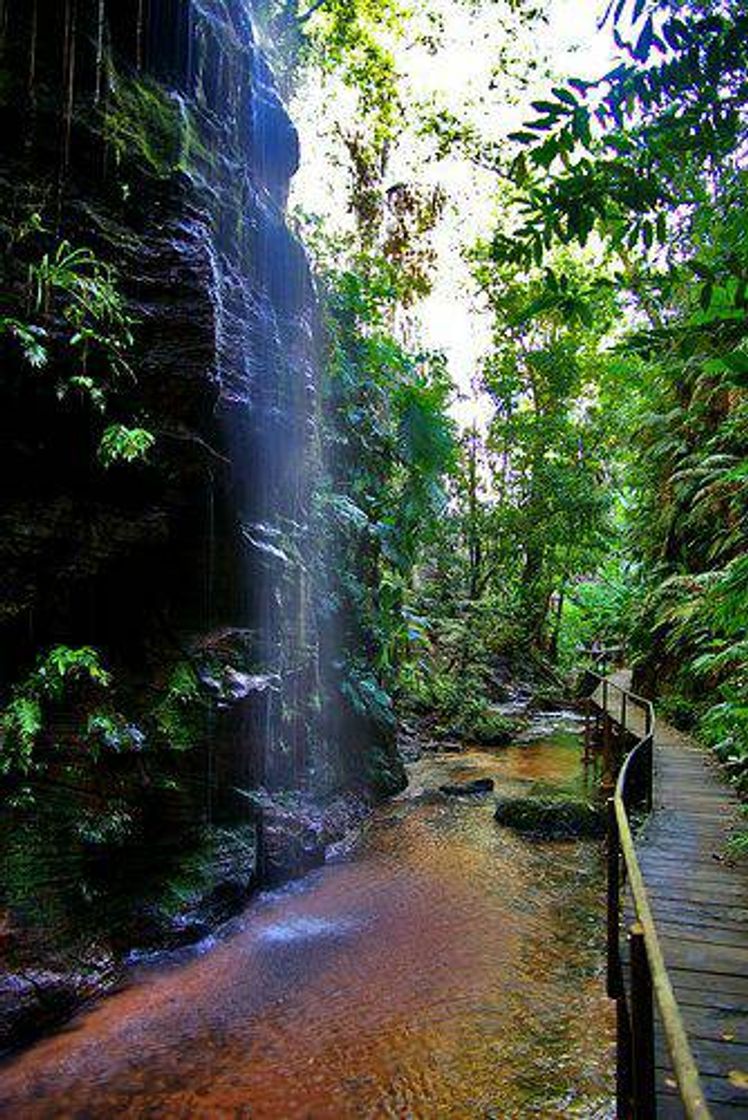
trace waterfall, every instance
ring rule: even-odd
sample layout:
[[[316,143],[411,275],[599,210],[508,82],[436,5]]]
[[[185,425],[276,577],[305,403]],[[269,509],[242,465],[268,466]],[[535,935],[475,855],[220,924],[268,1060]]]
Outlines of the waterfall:
[[[217,373],[220,386],[219,412],[231,464],[231,495],[240,528],[240,600],[238,625],[252,632],[258,685],[246,704],[242,725],[246,748],[245,783],[274,789],[299,787],[308,780],[310,760],[307,753],[309,701],[316,673],[316,640],[307,585],[312,557],[309,536],[310,502],[319,464],[315,460],[315,400],[318,370],[317,311],[310,271],[302,248],[287,229],[284,213],[289,181],[298,163],[298,138],[274,87],[272,73],[255,43],[249,6],[240,0],[230,4],[215,0],[197,0],[192,4],[190,68],[181,89],[205,137],[190,172],[194,186],[206,199],[213,218]]]
[[[320,474],[317,402],[320,332],[314,287],[304,250],[288,228],[285,212],[289,183],[299,161],[298,139],[255,38],[249,0],[63,0],[29,0],[0,10],[3,65],[17,83],[3,109],[7,134],[19,136],[35,167],[20,166],[12,205],[20,204],[24,179],[46,206],[44,178],[57,181],[54,219],[60,236],[89,245],[118,266],[139,321],[137,393],[163,435],[158,446],[167,470],[180,474],[165,513],[169,545],[149,571],[148,585],[139,600],[136,569],[120,571],[116,593],[105,576],[80,593],[95,604],[87,640],[116,646],[122,626],[145,636],[153,626],[148,599],[190,643],[201,632],[213,652],[222,631],[241,652],[231,705],[213,725],[220,740],[214,782],[229,790],[302,788],[314,782],[310,719],[318,699],[317,636],[310,585],[316,547],[310,536],[310,505]],[[100,607],[106,597],[111,626]]]

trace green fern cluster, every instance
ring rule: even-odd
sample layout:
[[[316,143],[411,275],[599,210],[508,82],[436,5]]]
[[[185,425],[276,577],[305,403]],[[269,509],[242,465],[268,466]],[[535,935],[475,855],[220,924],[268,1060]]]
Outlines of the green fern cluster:
[[[106,420],[117,406],[122,387],[135,381],[130,358],[134,342],[135,322],[120,291],[115,270],[86,247],[76,247],[63,238],[29,263],[25,288],[11,314],[0,316],[0,333],[15,339],[30,369],[40,373],[52,369],[50,380],[60,402],[74,396],[88,401],[96,413]],[[146,457],[156,438],[144,427],[132,427],[120,422],[107,424],[100,439],[99,458],[105,467],[119,460],[130,463]],[[33,238],[43,243],[51,240],[39,214],[34,214],[16,233],[16,244]],[[65,374],[54,373],[58,363],[53,361],[62,336]]]
[[[36,667],[16,689],[10,701],[0,716],[0,774],[29,774],[36,765],[35,748],[46,724],[45,717],[50,704],[61,702],[74,686],[89,683],[98,692],[110,688],[112,675],[103,667],[99,653],[90,646],[75,648],[59,644],[39,658]]]

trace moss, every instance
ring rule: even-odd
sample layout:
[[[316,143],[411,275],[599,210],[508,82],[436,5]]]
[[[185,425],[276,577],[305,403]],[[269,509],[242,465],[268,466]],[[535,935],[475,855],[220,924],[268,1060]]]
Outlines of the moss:
[[[113,93],[105,114],[104,127],[105,134],[120,159],[128,157],[137,161],[160,178],[166,178],[178,170],[187,168],[197,160],[209,158],[208,150],[201,141],[199,129],[191,111],[156,83],[148,80],[115,75],[112,82]]]
[[[517,731],[517,723],[511,719],[492,711],[488,708],[471,708],[460,713],[454,720],[438,728],[438,735],[446,737],[460,739],[464,741],[484,746],[505,746],[511,743]]]
[[[469,725],[465,733],[465,737],[476,743],[483,745],[504,746],[510,743],[517,731],[517,727],[514,721],[500,715],[488,712],[480,716]]]
[[[604,836],[605,830],[605,813],[603,808],[576,797],[565,794],[538,793],[520,797],[503,797],[497,802],[495,818],[499,823],[531,837],[542,839],[567,839]]]

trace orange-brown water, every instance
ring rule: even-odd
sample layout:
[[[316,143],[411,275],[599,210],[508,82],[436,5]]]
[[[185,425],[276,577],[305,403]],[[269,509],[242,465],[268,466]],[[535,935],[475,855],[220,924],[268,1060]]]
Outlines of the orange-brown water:
[[[386,1117],[418,1120],[610,1116],[612,1022],[602,983],[602,869],[599,848],[591,843],[531,843],[498,826],[492,818],[493,799],[435,802],[418,795],[448,779],[493,776],[501,793],[531,780],[569,782],[578,774],[578,747],[560,739],[493,752],[431,757],[413,765],[410,791],[378,811],[354,851],[292,886],[260,896],[213,947],[141,970],[132,985],[0,1069],[0,1114],[17,1120],[41,1117],[263,1120],[339,1120]]]

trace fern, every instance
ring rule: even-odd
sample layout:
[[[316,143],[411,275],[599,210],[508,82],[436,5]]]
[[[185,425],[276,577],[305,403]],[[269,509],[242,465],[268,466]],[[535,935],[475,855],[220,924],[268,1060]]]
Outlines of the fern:
[[[41,706],[38,700],[31,696],[19,695],[9,704],[0,718],[0,774],[8,774],[14,771],[27,775],[32,767],[33,750],[43,726]]]
[[[47,704],[64,700],[70,689],[80,684],[90,683],[95,689],[109,689],[112,680],[111,675],[103,666],[98,652],[90,646],[74,648],[58,644],[39,658],[36,667],[23,682],[17,686],[12,698],[0,716],[0,774],[28,774],[36,764],[34,756],[36,744],[45,726],[45,708]]]

